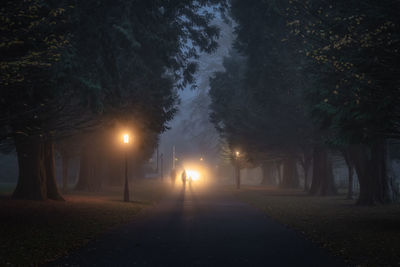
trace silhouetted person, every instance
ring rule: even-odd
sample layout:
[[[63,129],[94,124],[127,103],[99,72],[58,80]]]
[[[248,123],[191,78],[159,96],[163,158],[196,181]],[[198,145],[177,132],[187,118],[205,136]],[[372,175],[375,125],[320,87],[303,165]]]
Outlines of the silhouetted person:
[[[170,175],[170,177],[172,185],[175,185],[176,180],[177,176],[177,173],[175,169],[172,169]]]
[[[187,175],[185,169],[182,173],[181,177],[183,185],[184,187],[186,185]]]

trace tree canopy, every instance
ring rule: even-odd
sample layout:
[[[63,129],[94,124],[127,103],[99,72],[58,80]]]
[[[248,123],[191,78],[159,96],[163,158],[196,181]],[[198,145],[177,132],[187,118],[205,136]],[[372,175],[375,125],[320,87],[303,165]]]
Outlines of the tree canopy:
[[[323,192],[332,191],[324,187],[333,181],[328,149],[350,150],[351,162],[355,164],[361,188],[359,203],[384,202],[388,200],[388,179],[385,171],[386,139],[398,137],[398,71],[399,23],[397,14],[400,9],[398,1],[316,1],[232,1],[231,3],[231,14],[236,24],[236,40],[231,57],[225,60],[225,71],[216,73],[211,80],[211,118],[222,137],[226,139],[232,150],[239,147],[246,153],[248,161],[261,162],[273,158],[301,158],[303,163],[310,150],[314,150],[314,174],[312,184],[318,184],[318,189],[313,185],[311,191]]]
[[[145,132],[153,132],[156,136],[165,130],[176,112],[177,90],[194,82],[193,76],[197,69],[196,60],[200,52],[211,52],[216,48],[219,29],[211,24],[214,10],[225,8],[226,2],[217,0],[187,1],[76,1],[72,0],[60,1],[35,0],[19,2],[8,1],[1,11],[0,17],[2,21],[1,58],[1,131],[3,143],[16,143],[18,156],[29,155],[27,164],[33,173],[31,178],[19,179],[21,185],[26,180],[37,180],[39,185],[48,180],[54,180],[54,173],[45,175],[46,171],[40,171],[47,161],[41,155],[42,146],[47,142],[49,150],[56,138],[113,126],[116,122],[128,125],[137,125]],[[26,197],[27,193],[22,185],[17,187],[15,197]],[[36,198],[46,198],[46,189],[42,186],[41,192],[28,196]],[[31,161],[41,157],[42,168]],[[38,147],[26,148],[26,143],[34,144]]]

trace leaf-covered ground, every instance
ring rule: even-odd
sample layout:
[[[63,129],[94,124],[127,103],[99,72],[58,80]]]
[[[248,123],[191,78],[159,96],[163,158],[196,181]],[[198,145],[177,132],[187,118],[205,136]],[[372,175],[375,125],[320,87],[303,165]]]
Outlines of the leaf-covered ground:
[[[122,194],[122,189],[110,189],[105,193],[88,193],[76,192],[72,194],[65,195],[66,202],[50,201],[35,201],[13,200],[3,196],[0,200],[0,266],[12,265],[25,266],[42,264],[67,254],[68,252],[85,244],[92,238],[109,229],[128,222],[133,219],[138,212],[161,198],[166,189],[165,185],[158,183],[146,183],[134,186],[134,201],[127,203],[121,202]]]
[[[346,200],[345,196],[325,197],[311,197],[302,192],[293,190],[280,191],[269,188],[251,187],[245,187],[239,191],[233,190],[234,194],[242,200],[251,204],[264,211],[271,217],[277,221],[304,234],[308,238],[347,260],[351,264],[366,266],[395,266],[400,265],[400,204],[383,205],[368,207],[356,206],[352,200]]]

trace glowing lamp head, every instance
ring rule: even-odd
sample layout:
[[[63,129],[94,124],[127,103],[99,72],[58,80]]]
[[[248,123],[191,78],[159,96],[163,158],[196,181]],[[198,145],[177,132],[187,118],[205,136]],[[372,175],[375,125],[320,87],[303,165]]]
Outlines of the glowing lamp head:
[[[239,157],[240,156],[240,152],[238,151],[236,151],[236,156]]]
[[[205,159],[201,158],[200,157],[200,161],[203,161]]]
[[[129,136],[130,135],[126,134],[123,136],[123,140],[125,144],[128,144],[129,142]]]

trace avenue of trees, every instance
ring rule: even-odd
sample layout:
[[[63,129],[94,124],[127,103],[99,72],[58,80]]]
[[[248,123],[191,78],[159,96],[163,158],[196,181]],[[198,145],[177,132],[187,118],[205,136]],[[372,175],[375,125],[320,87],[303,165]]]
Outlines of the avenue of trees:
[[[304,187],[311,195],[327,195],[336,193],[332,169],[332,156],[341,153],[348,166],[350,180],[354,169],[360,185],[358,204],[388,203],[394,200],[397,192],[387,171],[389,142],[399,139],[399,104],[400,88],[399,79],[400,17],[400,2],[395,0],[373,1],[288,0],[250,1],[231,0],[231,15],[236,24],[235,30],[236,36],[231,54],[224,61],[225,71],[215,73],[210,82],[211,112],[210,117],[221,137],[225,140],[232,151],[241,150],[241,162],[251,163],[262,167],[266,184],[274,184],[271,173],[283,171],[280,178],[280,187],[299,187],[297,165],[302,166],[304,175]],[[308,174],[313,175],[309,181]]]
[[[193,135],[202,147],[218,145],[204,115],[209,101],[210,119],[226,147],[231,151],[232,161],[237,167],[261,166],[264,176],[263,183],[292,189],[301,185],[312,195],[336,194],[333,171],[333,158],[340,154],[347,164],[349,180],[348,197],[352,196],[353,170],[361,187],[357,204],[391,203],[399,195],[388,168],[392,142],[400,140],[400,87],[399,80],[400,2],[396,0],[335,1],[331,0],[248,0],[192,0],[172,1],[150,0],[126,1],[29,0],[25,1],[5,1],[0,11],[0,152],[18,154],[19,177],[13,198],[63,200],[56,182],[55,154],[62,157],[63,190],[67,190],[68,164],[73,157],[79,157],[79,177],[76,190],[101,191],[102,184],[121,185],[121,146],[116,137],[123,129],[131,129],[135,142],[129,154],[136,174],[153,153],[163,132],[176,113],[179,100],[178,90],[189,87],[200,79],[200,87],[208,87],[208,81],[201,80],[196,74],[200,55],[215,52],[218,46],[219,28],[213,24],[216,13],[228,10],[234,26],[234,43],[229,55],[224,59],[222,72],[212,58],[205,62],[204,72],[215,72],[209,82],[209,95],[201,94],[193,103],[193,112],[183,126],[190,129],[203,129],[198,136]],[[303,179],[299,179],[298,166],[302,168]],[[234,154],[240,150],[240,157]]]
[[[13,198],[43,200],[47,199],[62,200],[55,178],[55,149],[59,152],[66,166],[70,157],[78,154],[80,158],[79,180],[76,187],[81,190],[99,190],[104,179],[113,184],[118,178],[113,169],[118,169],[116,148],[115,133],[118,129],[133,129],[136,145],[135,162],[138,166],[149,158],[157,145],[159,134],[167,129],[167,124],[176,113],[178,98],[176,91],[194,82],[198,55],[203,52],[210,53],[216,49],[219,29],[211,24],[214,10],[226,7],[224,1],[217,0],[151,1],[118,1],[32,0],[28,1],[5,1],[0,11],[1,26],[0,31],[0,145],[3,152],[17,151],[19,174],[18,182]],[[69,167],[63,167],[63,173],[66,177]],[[109,162],[108,171],[104,169],[104,162]]]

